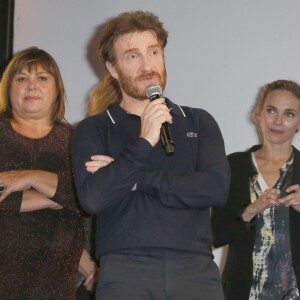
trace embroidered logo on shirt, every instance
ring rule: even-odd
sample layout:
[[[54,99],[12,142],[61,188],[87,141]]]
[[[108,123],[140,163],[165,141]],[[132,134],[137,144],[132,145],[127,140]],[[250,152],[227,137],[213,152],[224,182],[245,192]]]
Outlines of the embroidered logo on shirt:
[[[187,135],[188,138],[196,138],[197,137],[197,133],[192,132],[188,132]]]

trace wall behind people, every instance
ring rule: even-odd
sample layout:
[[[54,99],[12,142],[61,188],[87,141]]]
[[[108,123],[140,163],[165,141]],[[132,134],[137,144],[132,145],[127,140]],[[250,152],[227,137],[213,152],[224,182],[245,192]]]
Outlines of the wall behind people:
[[[166,61],[168,80],[165,95],[177,103],[206,109],[216,118],[222,131],[227,153],[245,149],[258,141],[257,133],[250,119],[250,113],[258,92],[263,84],[278,79],[289,79],[300,83],[300,41],[299,37],[300,19],[297,14],[300,10],[300,2],[296,0],[283,1],[279,0],[243,0],[202,0],[198,1],[190,0],[181,1],[167,0],[116,0],[112,1],[96,0],[81,1],[77,0],[15,0],[14,51],[33,45],[46,49],[55,57],[60,67],[66,88],[68,102],[67,117],[70,122],[75,123],[85,117],[87,100],[90,91],[106,72],[96,57],[96,39],[102,23],[108,18],[124,11],[135,10],[149,10],[157,14],[164,23],[170,34],[166,51]],[[217,264],[221,265],[223,251],[219,250],[215,252]],[[296,147],[300,148],[300,138],[294,140]]]

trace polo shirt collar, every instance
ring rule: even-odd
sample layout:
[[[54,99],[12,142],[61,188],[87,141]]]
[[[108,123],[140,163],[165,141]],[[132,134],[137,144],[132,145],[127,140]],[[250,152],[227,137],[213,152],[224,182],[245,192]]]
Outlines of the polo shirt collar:
[[[128,116],[129,113],[127,112],[121,107],[119,102],[116,102],[106,111],[110,118],[113,123],[116,123],[124,118]],[[165,98],[167,105],[171,110],[171,114],[172,114],[176,115],[180,117],[184,117],[186,116],[184,112],[180,106],[174,103],[167,98]]]

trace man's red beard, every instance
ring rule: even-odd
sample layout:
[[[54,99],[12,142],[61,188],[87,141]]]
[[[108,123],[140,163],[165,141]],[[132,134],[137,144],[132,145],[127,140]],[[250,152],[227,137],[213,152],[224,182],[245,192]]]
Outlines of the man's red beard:
[[[153,71],[149,72],[145,72],[141,74],[134,78],[124,75],[124,74],[116,65],[116,70],[118,74],[118,81],[121,89],[129,96],[135,99],[142,100],[143,100],[147,99],[146,94],[146,88],[139,88],[137,82],[143,80],[150,78],[156,78],[156,82],[152,82],[159,85],[160,85],[163,91],[166,85],[166,76],[167,78],[165,66],[161,75],[157,72]]]

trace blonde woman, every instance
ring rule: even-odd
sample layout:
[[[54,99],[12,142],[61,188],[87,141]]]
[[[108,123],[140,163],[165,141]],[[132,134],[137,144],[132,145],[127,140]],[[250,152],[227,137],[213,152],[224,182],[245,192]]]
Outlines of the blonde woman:
[[[300,128],[300,86],[294,82],[285,80],[279,80],[266,85],[253,113],[254,118],[258,125],[262,136],[262,144],[251,147],[248,151],[233,153],[228,156],[232,174],[230,191],[227,204],[222,208],[214,208],[212,214],[212,224],[215,248],[229,244],[227,259],[223,275],[223,286],[226,300],[265,299],[299,299],[300,271],[300,242],[299,238],[300,218],[300,152],[292,146],[293,138]]]

